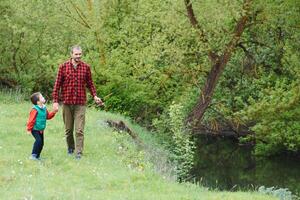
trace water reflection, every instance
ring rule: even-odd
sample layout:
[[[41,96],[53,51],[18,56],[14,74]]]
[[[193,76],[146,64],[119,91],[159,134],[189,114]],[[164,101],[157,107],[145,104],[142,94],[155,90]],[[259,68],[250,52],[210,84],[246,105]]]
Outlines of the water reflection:
[[[204,136],[198,136],[197,143],[197,149],[196,153],[195,166],[192,173],[196,180],[206,186],[223,190],[247,190],[256,188],[263,185],[267,187],[275,186],[279,188],[287,188],[295,194],[300,194],[300,159],[284,156],[269,158],[257,158],[252,155],[253,148],[249,146],[239,146],[236,141],[229,139]]]

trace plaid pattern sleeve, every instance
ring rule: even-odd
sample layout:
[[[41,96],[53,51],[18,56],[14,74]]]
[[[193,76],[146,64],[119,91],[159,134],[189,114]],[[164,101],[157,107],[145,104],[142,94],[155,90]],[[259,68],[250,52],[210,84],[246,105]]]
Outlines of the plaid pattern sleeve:
[[[96,96],[98,95],[96,95],[96,91],[92,78],[91,71],[89,66],[87,66],[87,74],[86,78],[87,86],[90,91],[90,92],[93,97]]]
[[[92,96],[97,96],[95,87],[92,79],[90,67],[86,63],[80,62],[75,68],[70,60],[61,65],[58,72],[54,87],[52,96],[54,102],[58,102],[60,97],[64,104],[69,104],[73,105],[75,104],[84,105],[86,102],[86,87],[89,89]]]
[[[55,83],[52,95],[53,97],[53,102],[56,103],[59,101],[59,97],[60,89],[62,85],[63,81],[63,65],[60,65],[59,68]]]

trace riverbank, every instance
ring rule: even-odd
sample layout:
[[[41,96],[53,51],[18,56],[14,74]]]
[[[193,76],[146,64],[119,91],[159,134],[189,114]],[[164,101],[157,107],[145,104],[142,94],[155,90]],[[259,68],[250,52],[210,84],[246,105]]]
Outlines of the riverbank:
[[[45,145],[42,154],[42,161],[36,162],[28,159],[32,148],[33,140],[31,135],[26,134],[25,125],[31,106],[29,102],[9,103],[8,101],[0,103],[0,155],[0,199],[115,199],[200,199],[226,199],[230,200],[253,199],[265,200],[276,199],[273,197],[264,195],[254,192],[227,192],[209,191],[205,188],[191,183],[177,183],[169,178],[155,172],[153,164],[146,159],[143,150],[138,150],[128,135],[115,132],[104,123],[106,118],[118,119],[120,116],[98,111],[92,108],[87,109],[85,146],[84,157],[80,160],[76,160],[66,154],[66,147],[63,132],[63,126],[61,112],[52,120],[48,121],[47,128],[45,134]]]

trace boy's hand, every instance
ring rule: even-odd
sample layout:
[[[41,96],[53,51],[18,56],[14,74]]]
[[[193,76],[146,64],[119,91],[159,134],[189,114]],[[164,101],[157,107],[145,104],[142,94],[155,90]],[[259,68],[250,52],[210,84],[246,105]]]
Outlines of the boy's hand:
[[[53,103],[53,112],[56,112],[54,113],[58,112],[59,106],[59,104],[57,103]]]

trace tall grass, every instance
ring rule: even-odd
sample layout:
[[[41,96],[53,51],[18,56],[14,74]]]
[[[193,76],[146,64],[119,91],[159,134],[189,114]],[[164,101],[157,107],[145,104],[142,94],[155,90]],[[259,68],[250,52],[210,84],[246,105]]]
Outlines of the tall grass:
[[[29,97],[23,93],[21,89],[15,89],[3,88],[1,89],[0,90],[0,102],[5,103],[17,103],[24,102],[24,101],[26,98],[29,99]]]

